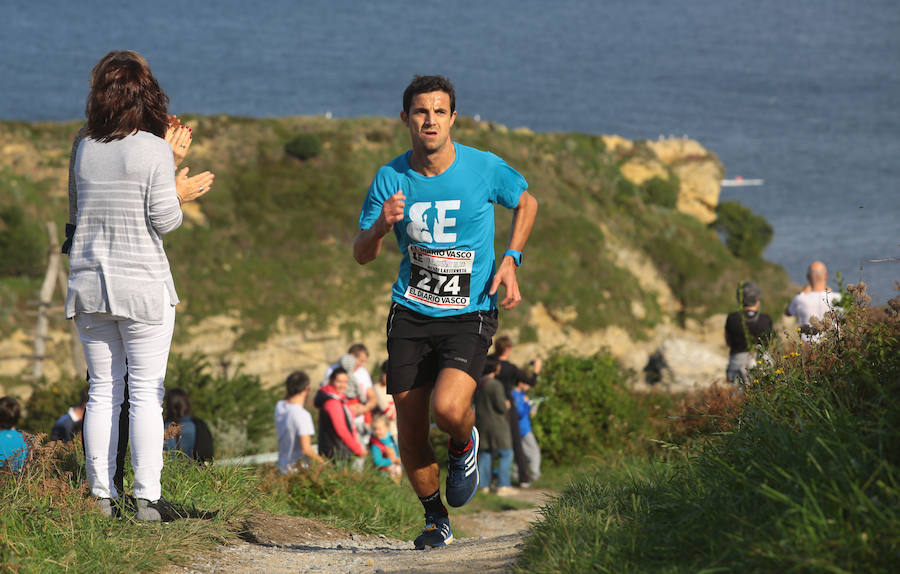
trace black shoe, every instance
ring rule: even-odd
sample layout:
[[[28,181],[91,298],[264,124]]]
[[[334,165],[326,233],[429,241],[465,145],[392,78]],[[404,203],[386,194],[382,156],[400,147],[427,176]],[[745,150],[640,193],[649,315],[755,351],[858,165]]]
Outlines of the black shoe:
[[[162,498],[155,501],[149,501],[145,499],[137,499],[137,510],[135,516],[135,520],[143,522],[169,522],[187,517],[174,508],[172,504]]]
[[[449,517],[436,515],[426,515],[426,524],[425,528],[422,532],[414,541],[415,548],[421,550],[427,547],[431,548],[449,545],[454,540],[450,526]]]
[[[479,475],[477,461],[477,455],[479,447],[479,434],[477,429],[473,427],[468,447],[462,453],[454,453],[452,446],[448,449],[448,471],[446,479],[446,500],[450,506],[459,507],[468,503],[476,493],[479,482]]]

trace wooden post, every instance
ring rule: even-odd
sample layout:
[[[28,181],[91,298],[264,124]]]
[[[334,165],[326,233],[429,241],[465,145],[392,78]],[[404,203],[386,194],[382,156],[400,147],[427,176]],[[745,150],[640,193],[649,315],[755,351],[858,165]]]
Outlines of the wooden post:
[[[45,222],[49,240],[48,253],[48,266],[40,292],[36,329],[34,337],[34,359],[33,376],[36,381],[41,379],[43,375],[43,362],[46,357],[46,342],[48,326],[48,308],[51,302],[60,266],[60,254],[57,229],[54,222]]]
[[[71,336],[71,344],[72,362],[76,379],[79,379],[85,375],[86,371],[86,365],[83,352],[83,349],[77,329],[73,320],[68,322]],[[62,296],[64,307],[67,295],[68,283],[68,274],[62,257],[58,257],[59,263],[58,275],[57,273],[59,289]]]

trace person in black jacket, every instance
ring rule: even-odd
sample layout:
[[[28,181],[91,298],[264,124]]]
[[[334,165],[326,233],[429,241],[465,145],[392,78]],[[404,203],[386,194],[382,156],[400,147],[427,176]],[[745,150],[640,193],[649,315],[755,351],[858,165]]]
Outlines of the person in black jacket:
[[[203,420],[191,415],[191,407],[188,393],[181,388],[173,388],[166,393],[166,426],[175,425],[179,428],[175,435],[165,440],[163,447],[164,451],[179,450],[187,456],[199,462],[211,461],[213,457],[213,439],[208,426]]]
[[[539,358],[533,361],[533,374],[529,374],[509,361],[512,351],[512,340],[507,336],[500,336],[494,342],[494,356],[500,361],[500,371],[496,377],[503,385],[506,397],[512,405],[513,399],[512,392],[521,381],[533,386],[537,383],[542,364]],[[512,408],[507,414],[510,428],[514,456],[518,473],[519,486],[524,487],[530,486],[530,479],[527,458],[522,447],[522,441],[517,412]]]
[[[727,316],[725,328],[725,336],[726,342],[729,347],[729,362],[726,373],[727,381],[737,384],[745,384],[748,379],[748,369],[753,366],[756,359],[753,352],[756,347],[765,343],[767,339],[774,334],[772,320],[770,316],[759,311],[760,307],[761,289],[754,281],[743,281],[737,291],[737,300],[742,307],[742,311],[735,311]]]

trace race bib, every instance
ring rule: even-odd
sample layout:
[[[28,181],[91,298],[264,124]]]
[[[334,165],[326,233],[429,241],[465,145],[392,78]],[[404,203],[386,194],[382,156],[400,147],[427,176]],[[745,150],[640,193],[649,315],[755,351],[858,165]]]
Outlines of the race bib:
[[[410,278],[405,297],[431,307],[440,308],[464,308],[470,304],[470,285],[475,252],[455,250],[428,250],[411,244],[408,249],[410,265]]]

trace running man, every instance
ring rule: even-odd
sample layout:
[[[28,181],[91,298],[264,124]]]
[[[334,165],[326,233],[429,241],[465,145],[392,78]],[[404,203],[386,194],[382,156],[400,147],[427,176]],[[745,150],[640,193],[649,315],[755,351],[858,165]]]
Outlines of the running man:
[[[497,326],[497,289],[504,286],[503,308],[512,309],[522,300],[515,274],[537,213],[537,201],[527,192],[527,181],[498,156],[453,142],[449,134],[456,118],[454,87],[443,76],[416,76],[404,92],[401,118],[410,133],[411,149],[378,170],[362,207],[354,250],[355,261],[363,265],[377,258],[385,236],[393,230],[403,256],[392,294],[392,304],[387,323],[388,391],[394,397],[398,418],[400,456],[411,483],[425,509],[425,529],[415,540],[415,548],[444,546],[453,540],[446,506],[441,501],[438,466],[429,439],[431,405],[437,426],[450,435],[446,499],[451,507],[463,506],[474,496],[479,480],[477,468],[478,434],[474,426],[472,398]],[[494,203],[514,210],[511,235],[499,268],[494,265]]]

